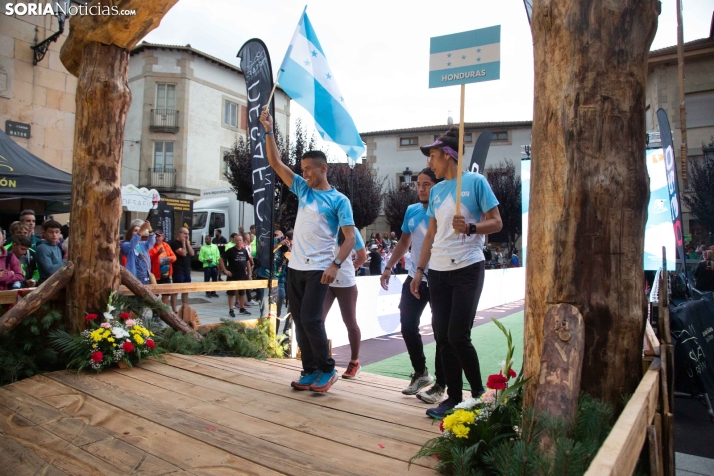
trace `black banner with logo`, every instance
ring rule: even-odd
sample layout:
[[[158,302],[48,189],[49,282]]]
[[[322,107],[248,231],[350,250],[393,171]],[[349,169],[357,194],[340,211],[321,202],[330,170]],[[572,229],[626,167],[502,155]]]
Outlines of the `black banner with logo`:
[[[475,144],[470,165],[468,171],[473,172],[477,172],[483,175],[487,156],[493,135],[491,131],[487,130],[481,132]]]
[[[257,256],[260,266],[271,269],[271,260],[273,237],[273,218],[275,173],[268,163],[264,140],[264,129],[259,120],[260,113],[269,99],[273,85],[272,67],[267,49],[263,41],[256,39],[250,39],[240,49],[237,56],[240,57],[240,66],[245,77],[248,102],[248,123],[247,127],[252,155],[252,175],[253,199],[256,234]],[[274,117],[274,102],[270,103],[270,113]]]
[[[682,215],[679,188],[676,165],[672,136],[670,126],[666,112],[661,107],[657,112],[657,116],[665,162],[667,180],[670,202],[671,217],[674,229],[678,255],[682,262],[686,277],[686,258],[684,246],[684,237],[682,223]]]

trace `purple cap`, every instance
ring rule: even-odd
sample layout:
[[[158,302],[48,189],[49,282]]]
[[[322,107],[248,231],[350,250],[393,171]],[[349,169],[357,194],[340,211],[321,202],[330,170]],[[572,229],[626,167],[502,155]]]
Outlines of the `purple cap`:
[[[437,139],[432,144],[420,147],[423,154],[428,157],[430,154],[430,148],[439,148],[452,158],[458,161],[458,153],[453,149],[447,145],[444,144],[441,140]]]

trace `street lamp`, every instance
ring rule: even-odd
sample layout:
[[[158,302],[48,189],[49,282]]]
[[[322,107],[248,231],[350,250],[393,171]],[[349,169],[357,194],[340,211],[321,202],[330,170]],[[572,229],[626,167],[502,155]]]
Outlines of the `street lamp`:
[[[33,50],[33,65],[35,65],[43,59],[51,43],[56,41],[60,37],[64,30],[64,24],[66,19],[69,15],[69,9],[71,0],[52,0],[54,15],[57,17],[59,25],[59,31],[55,33],[41,42],[31,47]]]
[[[406,167],[406,168],[402,173],[404,180],[405,185],[409,188],[411,188],[410,186],[413,173],[414,172],[410,171],[409,167]]]
[[[522,145],[521,148],[521,152],[529,158],[530,158],[531,150],[531,145]]]

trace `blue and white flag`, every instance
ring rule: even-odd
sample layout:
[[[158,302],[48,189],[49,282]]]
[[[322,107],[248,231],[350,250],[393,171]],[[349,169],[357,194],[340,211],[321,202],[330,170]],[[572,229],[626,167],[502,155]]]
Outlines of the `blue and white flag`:
[[[500,25],[432,38],[430,42],[429,77],[429,88],[439,87],[500,79]]]
[[[345,101],[329,66],[322,48],[306,13],[304,11],[281,66],[278,81],[281,88],[295,101],[312,114],[318,131],[323,139],[334,143],[341,147],[346,154],[356,162],[363,153],[365,148],[354,122],[346,107]]]

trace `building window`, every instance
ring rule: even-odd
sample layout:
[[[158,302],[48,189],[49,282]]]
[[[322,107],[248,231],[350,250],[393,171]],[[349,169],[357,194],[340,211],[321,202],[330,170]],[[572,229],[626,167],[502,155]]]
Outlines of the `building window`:
[[[220,155],[221,171],[221,180],[229,180],[226,176],[230,169],[229,164],[229,160],[232,152],[230,148],[221,147]]]
[[[473,141],[473,133],[471,132],[465,132],[464,135],[464,142],[465,144],[472,143]],[[433,136],[435,141],[439,139],[442,135],[443,134],[437,134]]]
[[[160,142],[156,141],[154,149],[154,172],[172,172],[174,165],[174,142]]]
[[[418,137],[414,136],[415,137],[400,137],[399,141],[400,147],[417,146],[418,146]]]
[[[161,83],[157,83],[156,105],[156,109],[171,110],[175,110],[175,90],[176,86],[175,84]]]
[[[228,100],[224,100],[224,124],[230,127],[238,128],[238,104],[235,103]]]
[[[494,131],[493,134],[492,141],[508,141],[508,132],[506,131]]]

